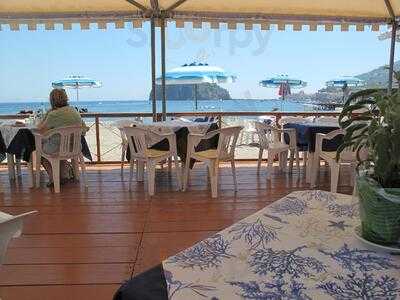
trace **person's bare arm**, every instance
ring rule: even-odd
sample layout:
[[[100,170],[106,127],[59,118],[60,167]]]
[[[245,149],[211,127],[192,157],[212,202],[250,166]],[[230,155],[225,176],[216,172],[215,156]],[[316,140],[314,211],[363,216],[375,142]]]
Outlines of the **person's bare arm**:
[[[36,130],[41,133],[44,133],[48,131],[49,129],[47,125],[47,118],[46,118],[43,120],[37,125]]]

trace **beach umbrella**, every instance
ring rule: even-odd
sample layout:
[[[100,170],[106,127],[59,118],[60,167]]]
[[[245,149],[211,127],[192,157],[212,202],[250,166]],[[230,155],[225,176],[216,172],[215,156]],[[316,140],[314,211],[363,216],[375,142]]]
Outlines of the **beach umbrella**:
[[[71,88],[76,90],[77,101],[79,101],[79,89],[86,88],[98,88],[102,86],[101,82],[82,76],[70,76],[64,79],[52,82],[52,87],[57,89],[58,88]]]
[[[165,81],[167,85],[171,85],[190,84],[194,86],[195,98],[195,107],[197,111],[198,105],[197,101],[198,99],[198,91],[197,93],[198,84],[207,83],[213,83],[217,84],[226,83],[230,83],[235,82],[236,76],[228,73],[223,69],[219,67],[215,66],[211,66],[205,63],[193,63],[189,64],[185,64],[180,67],[175,68],[170,70],[165,73]],[[162,82],[162,78],[160,77],[155,81],[159,86]]]
[[[264,80],[260,81],[260,85],[264,87],[271,88],[279,88],[278,95],[281,96],[281,99],[284,100],[286,96],[291,94],[291,89],[294,88],[301,88],[306,86],[308,84],[304,81],[299,79],[293,78],[291,78],[287,75],[279,75],[277,76],[268,78]]]
[[[365,81],[362,80],[356,77],[348,76],[343,76],[341,77],[335,78],[326,82],[326,86],[329,87],[336,87],[341,88],[345,86],[352,87],[360,87],[365,86]]]

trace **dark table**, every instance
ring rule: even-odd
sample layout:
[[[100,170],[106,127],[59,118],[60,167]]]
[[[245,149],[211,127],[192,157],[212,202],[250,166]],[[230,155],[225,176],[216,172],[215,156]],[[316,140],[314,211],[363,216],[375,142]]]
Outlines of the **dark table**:
[[[288,123],[283,126],[284,129],[291,128],[297,129],[296,130],[297,144],[300,151],[315,152],[316,136],[319,133],[326,134],[341,128],[339,126],[335,126],[328,124],[313,123],[309,123]],[[336,151],[339,145],[341,144],[343,138],[344,137],[340,135],[329,141],[324,141],[323,146],[323,151]],[[289,135],[285,133],[284,137],[285,143],[289,143]]]
[[[142,273],[126,282],[118,289],[113,298],[113,300],[168,300],[168,294],[167,285],[162,266],[162,264],[160,264],[155,267],[149,270]]]

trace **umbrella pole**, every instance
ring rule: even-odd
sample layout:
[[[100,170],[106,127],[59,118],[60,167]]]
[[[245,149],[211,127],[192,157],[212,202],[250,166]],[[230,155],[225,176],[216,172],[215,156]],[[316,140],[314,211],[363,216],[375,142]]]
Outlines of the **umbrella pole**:
[[[165,81],[166,65],[165,61],[166,57],[165,42],[166,37],[165,32],[165,27],[166,23],[164,18],[162,18],[161,21],[161,58],[162,78],[162,120],[165,121],[166,119],[166,85]]]
[[[76,92],[77,102],[79,102],[79,90],[80,89],[76,88]]]
[[[197,112],[198,108],[198,87],[196,83],[194,86],[195,105],[195,109]]]
[[[152,97],[152,108],[153,122],[157,121],[157,117],[156,96],[156,73],[155,66],[156,62],[155,53],[155,22],[154,18],[155,17],[151,18],[151,64],[152,84],[152,92],[153,90]]]

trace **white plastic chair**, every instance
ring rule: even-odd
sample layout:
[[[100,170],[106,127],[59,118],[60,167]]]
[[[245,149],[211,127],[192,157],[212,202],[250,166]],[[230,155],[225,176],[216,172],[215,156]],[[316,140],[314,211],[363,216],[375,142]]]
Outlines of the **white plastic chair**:
[[[235,163],[235,150],[240,132],[243,128],[242,126],[233,126],[231,127],[227,127],[212,131],[203,135],[204,134],[194,134],[192,133],[188,135],[188,142],[183,188],[184,192],[187,188],[189,177],[189,169],[190,161],[192,158],[198,161],[206,163],[209,174],[211,186],[212,198],[216,198],[218,194],[218,184],[219,162],[225,162],[229,161],[231,165],[235,191],[237,191],[237,185]],[[207,140],[219,134],[218,144],[217,149],[211,149],[203,151],[196,151],[195,148],[202,140]]]
[[[19,215],[14,216],[0,211],[0,265],[2,265],[4,261],[7,248],[10,241],[13,237],[17,237],[21,235],[23,224],[23,220],[28,216],[32,214],[37,213],[37,211],[32,211]]]
[[[154,196],[155,184],[155,174],[156,164],[166,160],[167,159],[173,157],[175,164],[175,168],[178,184],[178,189],[182,189],[181,179],[181,175],[177,153],[176,138],[175,133],[160,133],[152,131],[149,129],[137,127],[124,127],[123,130],[126,135],[129,144],[130,156],[130,177],[129,190],[131,190],[132,186],[134,163],[136,160],[137,164],[137,177],[138,181],[143,181],[144,165],[146,166],[148,181],[148,192],[150,196]],[[167,139],[169,144],[169,150],[165,151],[150,149],[148,143],[151,138],[160,139]]]
[[[257,172],[259,173],[262,161],[263,153],[265,151],[267,151],[267,168],[268,172],[267,177],[269,180],[273,170],[273,163],[274,159],[278,154],[279,162],[279,166],[281,170],[285,169],[287,164],[287,159],[290,146],[281,141],[281,137],[284,132],[284,130],[276,128],[276,127],[259,122],[255,122],[255,126],[259,139],[259,152],[257,168]],[[292,159],[291,165],[293,165],[293,161]]]
[[[351,149],[345,150],[341,153],[338,161],[336,160],[337,152],[335,151],[323,151],[323,142],[331,140],[340,135],[344,135],[345,131],[341,129],[330,132],[331,133],[325,134],[318,133],[316,136],[315,161],[312,173],[312,184],[314,187],[319,172],[320,162],[320,158],[327,162],[330,168],[331,178],[331,186],[330,188],[331,192],[336,192],[338,183],[339,176],[340,166],[344,164],[350,164],[352,168],[352,182],[354,182],[355,174],[356,167],[358,162],[357,161],[356,152],[352,151]]]
[[[296,157],[296,165],[299,172],[300,166],[300,152],[297,146],[297,134],[295,129],[293,128],[288,128],[283,131],[289,135],[290,158],[291,156],[290,161],[291,164],[290,169],[292,169],[294,156]],[[293,123],[298,124],[307,122],[311,122],[309,120],[303,117],[289,116],[285,116],[280,119],[278,123],[282,126],[286,124]],[[305,167],[307,164],[307,157],[308,159],[307,151],[302,151],[303,161]]]
[[[137,121],[125,120],[120,120],[115,123],[116,127],[119,129],[121,140],[121,174],[123,174],[123,170],[126,158],[126,154],[128,147],[128,141],[125,133],[123,129],[125,127],[130,127],[136,124],[142,124]]]
[[[85,187],[87,187],[87,182],[86,169],[82,153],[81,138],[84,129],[80,126],[71,126],[60,128],[50,130],[44,134],[41,134],[37,132],[34,133],[35,137],[36,153],[36,186],[40,187],[40,173],[41,159],[42,157],[46,159],[50,162],[52,169],[54,188],[55,194],[60,192],[60,161],[71,159],[74,169],[74,174],[79,180],[79,165],[80,165],[84,179]],[[55,153],[45,153],[42,147],[45,140],[58,134],[60,137],[59,151]]]

